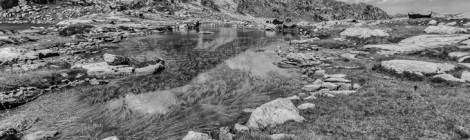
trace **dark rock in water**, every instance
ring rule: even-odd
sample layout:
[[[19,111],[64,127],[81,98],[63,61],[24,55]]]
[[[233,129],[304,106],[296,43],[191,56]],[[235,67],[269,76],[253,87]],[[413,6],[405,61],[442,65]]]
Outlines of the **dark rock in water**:
[[[94,26],[85,24],[75,24],[77,25],[72,25],[64,28],[59,31],[59,34],[63,36],[69,36],[77,34],[81,34],[90,32],[91,30]]]
[[[11,8],[15,6],[18,6],[19,4],[19,0],[0,0],[0,9],[7,9]]]

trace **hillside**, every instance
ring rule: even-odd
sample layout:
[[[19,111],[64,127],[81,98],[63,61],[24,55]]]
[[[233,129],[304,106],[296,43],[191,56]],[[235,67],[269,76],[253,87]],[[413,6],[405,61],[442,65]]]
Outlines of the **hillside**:
[[[54,23],[65,19],[78,17],[89,14],[98,13],[108,13],[112,11],[138,10],[144,13],[162,13],[172,15],[183,12],[192,11],[199,11],[188,16],[188,18],[196,16],[215,18],[217,14],[238,15],[245,15],[266,18],[282,18],[299,19],[319,21],[346,19],[365,19],[369,20],[376,19],[384,19],[389,18],[386,12],[376,7],[365,4],[349,4],[332,0],[123,0],[119,1],[103,0],[57,0],[53,1],[43,0],[0,0],[1,7],[0,19],[5,23],[23,23],[27,22],[40,23]],[[226,17],[222,17],[216,19],[223,19]]]
[[[386,12],[376,7],[370,5],[364,4],[348,4],[343,2],[339,2],[334,0],[237,0],[238,6],[238,12],[250,14],[257,16],[274,17],[301,17],[305,19],[324,20],[330,20],[353,19],[365,19],[369,20],[378,19],[384,19],[389,17]]]

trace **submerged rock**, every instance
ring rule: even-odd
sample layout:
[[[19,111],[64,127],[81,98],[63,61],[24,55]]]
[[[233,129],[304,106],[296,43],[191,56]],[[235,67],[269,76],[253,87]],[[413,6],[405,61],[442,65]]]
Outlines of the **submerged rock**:
[[[410,60],[391,60],[389,61],[384,61],[381,63],[381,67],[387,70],[390,70],[397,74],[412,74],[416,76],[422,77],[427,74],[439,74],[444,73],[448,71],[455,70],[456,66],[451,64],[445,63],[437,63],[420,61]]]
[[[445,25],[440,25],[436,26],[431,26],[427,27],[424,31],[429,34],[449,34],[466,33],[467,31],[467,29],[455,27],[453,27]]]
[[[190,130],[187,134],[182,140],[213,140],[208,134],[202,133],[191,131]]]
[[[367,38],[374,37],[385,37],[389,36],[389,34],[383,30],[379,29],[375,29],[363,28],[355,27],[353,28],[348,28],[339,34],[342,36],[351,37]]]
[[[301,122],[306,119],[301,116],[300,115],[297,109],[294,105],[290,100],[280,98],[264,104],[257,108],[252,113],[247,123],[248,127],[255,128],[260,128],[271,127],[276,125],[285,123],[287,121],[291,121],[291,120],[299,122]]]
[[[22,139],[23,140],[46,140],[51,139],[55,137],[59,134],[57,131],[37,131],[39,132],[35,132],[30,134],[25,135]]]

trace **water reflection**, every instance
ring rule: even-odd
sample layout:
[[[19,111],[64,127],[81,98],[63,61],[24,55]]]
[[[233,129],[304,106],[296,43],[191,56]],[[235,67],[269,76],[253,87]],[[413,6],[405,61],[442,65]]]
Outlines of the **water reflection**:
[[[227,43],[234,41],[237,37],[237,30],[236,28],[232,28],[224,27],[225,28],[220,28],[220,30],[214,34],[203,34],[199,35],[197,47],[194,49],[200,49],[213,51],[219,47]]]
[[[255,82],[263,84],[257,80],[269,79],[274,75],[285,77],[289,77],[293,76],[283,69],[279,68],[273,64],[280,59],[275,53],[274,49],[279,45],[277,41],[283,39],[282,36],[278,36],[261,31],[249,30],[238,30],[234,28],[221,28],[213,34],[201,34],[185,33],[169,35],[171,38],[162,38],[154,39],[145,38],[141,40],[146,44],[128,51],[119,50],[123,53],[127,53],[139,50],[148,50],[137,55],[147,55],[152,56],[153,52],[161,56],[168,61],[168,67],[162,75],[161,80],[153,80],[161,83],[165,88],[154,87],[152,91],[148,91],[144,94],[128,96],[110,104],[113,109],[116,104],[126,104],[131,109],[146,114],[163,114],[169,111],[171,106],[178,106],[182,101],[175,101],[176,96],[181,97],[190,94],[196,95],[205,92],[212,92],[220,89],[217,88],[240,88],[236,91],[242,91],[246,93],[253,92],[249,89],[257,88],[256,85],[247,84],[247,81]],[[231,87],[224,87],[226,82],[234,82],[242,85]],[[194,87],[202,88],[194,91]],[[199,87],[202,85],[208,85],[208,87]],[[210,87],[210,85],[219,85],[216,87]],[[263,99],[268,99],[264,96],[259,96]],[[170,84],[175,81],[178,84]],[[261,49],[266,51],[255,51]],[[241,75],[247,77],[240,77]]]

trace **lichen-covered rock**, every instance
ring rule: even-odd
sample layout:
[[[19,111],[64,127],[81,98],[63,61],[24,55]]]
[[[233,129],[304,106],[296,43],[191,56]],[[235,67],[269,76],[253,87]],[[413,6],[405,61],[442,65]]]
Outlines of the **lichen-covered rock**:
[[[456,66],[451,64],[445,63],[437,63],[420,61],[410,60],[391,60],[389,61],[385,61],[381,62],[381,67],[387,70],[390,70],[397,74],[413,74],[413,75],[421,77],[427,74],[439,74],[444,73],[448,71],[455,70]]]
[[[374,29],[364,28],[354,27],[352,28],[348,28],[339,34],[342,36],[351,37],[365,38],[376,37],[386,37],[390,35],[385,31],[380,29]]]
[[[427,27],[424,31],[429,34],[449,34],[466,33],[467,31],[467,29],[455,27],[444,25],[439,25],[437,26],[431,26]]]
[[[181,140],[214,140],[207,134],[201,133],[192,131],[187,132],[189,133]]]
[[[277,99],[262,105],[253,111],[248,121],[247,126],[253,128],[261,128],[270,127],[281,124],[285,123],[287,121],[294,121],[301,122],[306,119],[301,116],[300,115],[297,109],[291,101],[286,99],[280,98],[278,99]]]

